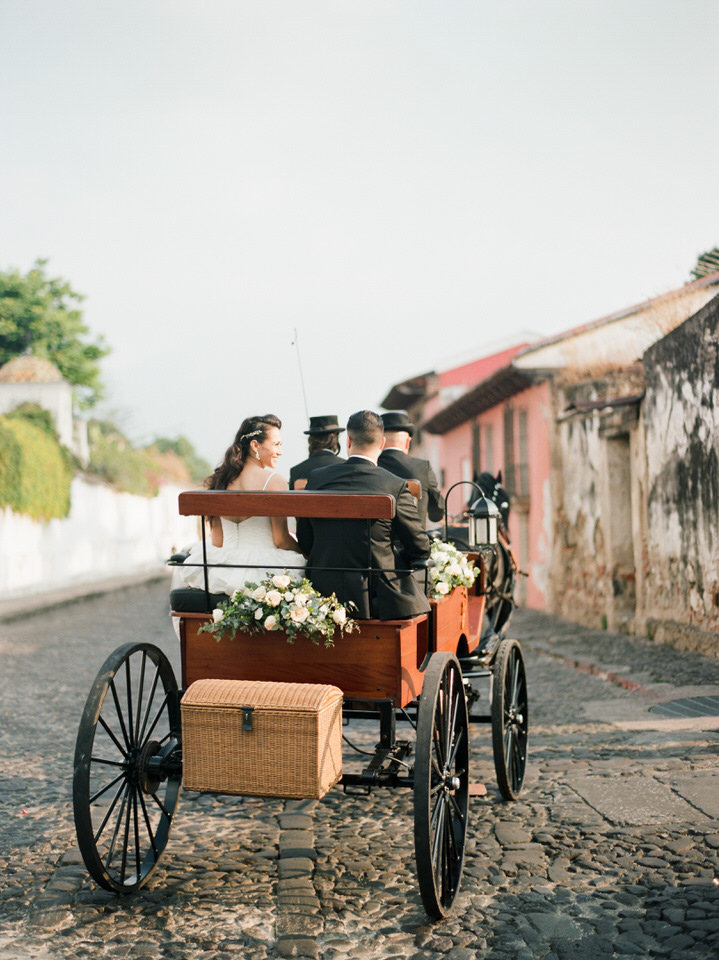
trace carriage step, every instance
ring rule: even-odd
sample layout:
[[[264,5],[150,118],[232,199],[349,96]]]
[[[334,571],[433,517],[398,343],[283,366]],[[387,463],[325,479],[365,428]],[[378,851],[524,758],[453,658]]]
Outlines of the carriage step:
[[[342,781],[342,786],[344,794],[348,796],[369,796],[372,791],[372,784],[367,783],[363,784],[351,783]]]

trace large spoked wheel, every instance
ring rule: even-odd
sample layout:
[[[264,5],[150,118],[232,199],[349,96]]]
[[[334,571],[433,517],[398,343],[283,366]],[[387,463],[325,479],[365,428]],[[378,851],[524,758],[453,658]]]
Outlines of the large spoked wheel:
[[[468,812],[469,758],[468,713],[461,671],[455,656],[449,653],[434,653],[425,674],[418,712],[416,754],[414,773],[414,825],[415,851],[418,879],[423,904],[430,918],[440,919],[449,913],[459,889],[464,859]]]
[[[491,708],[493,756],[499,789],[505,800],[515,800],[521,791],[526,767],[528,732],[528,705],[526,672],[521,648],[515,640],[503,639],[497,651],[492,674],[492,699]]]
[[[116,649],[104,663],[89,694],[79,726],[74,762],[73,803],[78,844],[89,873],[103,888],[118,892],[133,892],[147,881],[166,845],[181,786],[181,734],[179,696],[172,667],[163,652],[149,643],[129,643]]]

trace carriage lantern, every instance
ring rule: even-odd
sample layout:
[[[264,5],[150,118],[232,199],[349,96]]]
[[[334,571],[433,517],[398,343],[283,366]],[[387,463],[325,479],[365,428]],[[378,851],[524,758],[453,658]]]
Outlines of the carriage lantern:
[[[496,545],[498,538],[498,524],[500,512],[495,503],[487,497],[482,496],[470,504],[467,514],[468,518],[468,536],[470,543],[474,545],[475,549],[488,545]]]

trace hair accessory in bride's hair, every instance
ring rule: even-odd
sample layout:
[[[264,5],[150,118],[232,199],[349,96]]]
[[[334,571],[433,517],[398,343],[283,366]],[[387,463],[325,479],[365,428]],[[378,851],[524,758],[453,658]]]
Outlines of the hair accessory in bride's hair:
[[[258,429],[251,432],[246,433],[241,435],[239,439],[240,441],[252,438],[253,437],[261,435],[264,431],[262,429]]]

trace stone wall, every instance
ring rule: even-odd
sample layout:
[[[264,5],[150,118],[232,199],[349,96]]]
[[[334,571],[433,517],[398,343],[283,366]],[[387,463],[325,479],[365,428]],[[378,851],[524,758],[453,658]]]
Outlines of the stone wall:
[[[693,317],[646,352],[644,359],[646,385],[643,418],[646,436],[647,548],[645,584],[638,612],[650,635],[690,648],[719,652],[719,404],[719,297],[715,298]]]
[[[552,610],[591,626],[632,630],[635,610],[637,551],[641,552],[641,531],[636,509],[641,498],[636,479],[642,472],[643,436],[637,421],[637,404],[622,402],[641,392],[643,378],[639,369],[635,367],[582,382],[555,384],[557,409],[560,413],[554,455],[553,484],[556,504],[554,545],[552,563]]]
[[[178,516],[177,499],[180,488],[164,486],[155,498],[147,498],[118,492],[106,485],[78,475],[72,483],[70,516],[43,523],[5,509],[0,512],[0,596],[5,599],[54,590],[80,583],[97,581],[159,568],[172,552],[197,538],[197,519]]]
[[[601,478],[601,448],[596,417],[575,416],[566,420],[558,426],[558,451],[561,466],[554,472],[556,506],[554,547],[552,566],[552,610],[592,626],[601,626],[606,609],[606,569],[605,532],[602,517]]]

